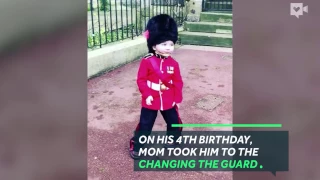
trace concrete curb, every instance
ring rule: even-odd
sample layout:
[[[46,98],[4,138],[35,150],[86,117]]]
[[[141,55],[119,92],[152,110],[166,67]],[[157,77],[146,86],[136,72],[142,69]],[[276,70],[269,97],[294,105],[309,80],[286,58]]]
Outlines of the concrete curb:
[[[143,55],[147,53],[146,40],[142,37],[138,37],[134,40],[131,39],[120,42],[114,43],[107,45],[103,48],[88,52],[88,62],[87,71],[88,69],[87,75],[88,79],[96,76],[103,72],[108,71],[125,64],[129,63]]]
[[[188,45],[184,45],[179,48],[181,49],[188,49],[195,50],[208,51],[219,52],[223,52],[232,53],[233,51],[233,49],[231,48],[214,47],[208,46],[202,46]]]

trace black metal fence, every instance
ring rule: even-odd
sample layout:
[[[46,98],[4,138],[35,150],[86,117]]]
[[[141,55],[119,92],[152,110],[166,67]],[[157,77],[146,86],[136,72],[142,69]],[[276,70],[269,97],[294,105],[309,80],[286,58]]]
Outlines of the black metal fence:
[[[202,3],[202,10],[205,11],[232,11],[232,0],[203,0]]]
[[[157,14],[166,13],[173,17],[177,22],[179,26],[182,26],[187,14],[185,11],[185,0],[88,0],[88,49],[100,48],[106,44],[118,41],[133,38],[142,34],[149,19]]]

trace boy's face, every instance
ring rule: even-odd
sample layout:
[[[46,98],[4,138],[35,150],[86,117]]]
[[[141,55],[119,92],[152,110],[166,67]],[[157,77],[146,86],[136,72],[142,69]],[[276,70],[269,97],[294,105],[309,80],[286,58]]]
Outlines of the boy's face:
[[[174,44],[173,42],[169,40],[170,41],[166,41],[156,45],[156,46],[153,47],[156,52],[162,55],[167,56],[171,54],[174,50]]]

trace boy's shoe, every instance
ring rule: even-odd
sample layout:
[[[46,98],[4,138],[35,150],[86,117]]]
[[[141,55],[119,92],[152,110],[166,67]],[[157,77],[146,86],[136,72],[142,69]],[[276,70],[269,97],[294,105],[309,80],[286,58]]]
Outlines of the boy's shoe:
[[[134,151],[135,150],[130,150],[129,153],[131,158],[135,159],[139,159],[140,158],[139,153]]]
[[[166,148],[174,148],[179,146],[179,144],[177,143],[168,143],[163,146]]]

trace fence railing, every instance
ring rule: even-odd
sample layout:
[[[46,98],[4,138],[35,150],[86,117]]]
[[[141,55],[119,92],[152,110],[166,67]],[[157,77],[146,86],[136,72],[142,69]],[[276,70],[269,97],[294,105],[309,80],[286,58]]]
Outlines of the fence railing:
[[[187,14],[185,11],[185,0],[88,0],[88,48],[91,49],[100,48],[104,45],[110,43],[127,39],[132,39],[137,36],[140,36],[145,29],[147,23],[150,18],[158,14],[162,14],[163,13],[168,14],[176,20],[179,26],[182,26]]]
[[[202,10],[205,11],[232,11],[232,0],[202,0]]]

